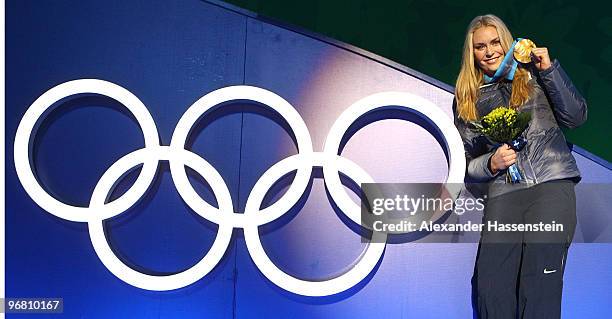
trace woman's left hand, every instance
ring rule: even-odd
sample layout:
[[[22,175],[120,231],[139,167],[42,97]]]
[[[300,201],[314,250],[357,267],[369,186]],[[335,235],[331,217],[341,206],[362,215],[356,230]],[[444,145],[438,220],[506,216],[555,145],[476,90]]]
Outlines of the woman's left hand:
[[[532,54],[536,56],[539,61],[535,59],[533,59],[534,64],[536,68],[540,71],[543,71],[547,69],[551,66],[551,61],[548,53],[548,49],[544,47],[540,47],[536,48],[532,48]]]

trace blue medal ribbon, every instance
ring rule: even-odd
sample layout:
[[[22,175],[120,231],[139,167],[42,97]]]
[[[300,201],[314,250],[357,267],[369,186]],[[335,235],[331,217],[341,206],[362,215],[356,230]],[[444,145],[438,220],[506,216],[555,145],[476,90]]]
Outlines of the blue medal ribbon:
[[[501,79],[504,78],[511,81],[513,80],[514,76],[518,63],[513,57],[514,47],[518,41],[522,40],[522,38],[517,38],[512,44],[505,56],[500,65],[493,76],[493,77],[487,76],[489,75],[484,74],[484,80],[486,84],[496,82]]]

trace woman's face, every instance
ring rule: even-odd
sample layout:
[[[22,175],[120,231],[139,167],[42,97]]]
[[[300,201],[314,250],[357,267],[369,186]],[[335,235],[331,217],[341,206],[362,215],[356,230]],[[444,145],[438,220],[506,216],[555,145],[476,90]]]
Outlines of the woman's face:
[[[502,48],[500,39],[496,28],[492,26],[487,26],[476,29],[473,33],[472,42],[473,46],[474,58],[477,65],[482,69],[484,73],[492,77],[497,70],[505,55],[503,48]]]

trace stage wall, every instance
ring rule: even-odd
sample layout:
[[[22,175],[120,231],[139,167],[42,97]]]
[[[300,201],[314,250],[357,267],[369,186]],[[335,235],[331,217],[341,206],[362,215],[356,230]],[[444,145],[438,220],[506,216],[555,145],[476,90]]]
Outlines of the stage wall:
[[[249,85],[272,91],[288,101],[304,119],[315,151],[321,151],[330,128],[343,111],[360,98],[384,91],[408,92],[429,100],[451,117],[452,88],[422,74],[348,45],[274,23],[231,6],[203,1],[102,1],[55,2],[7,0],[6,4],[6,297],[63,297],[65,318],[120,318],[124,317],[189,318],[468,318],[472,316],[470,283],[477,243],[434,244],[413,243],[389,244],[375,270],[363,281],[347,291],[328,297],[305,297],[285,291],[266,279],[252,261],[242,231],[236,229],[226,254],[210,274],[183,289],[161,292],[142,290],[120,280],[105,268],[93,250],[86,223],[67,221],[45,212],[27,195],[17,177],[13,157],[13,145],[18,124],[28,107],[44,92],[61,83],[75,79],[94,78],[112,82],[130,91],[144,103],[156,124],[161,145],[168,145],[180,117],[197,99],[214,90],[233,85]],[[82,96],[64,102],[44,118],[33,141],[32,163],[40,183],[54,197],[75,206],[87,206],[96,183],[107,168],[123,156],[144,146],[143,133],[134,118],[117,102],[101,96]],[[128,211],[105,222],[106,235],[115,253],[130,267],[155,275],[171,274],[191,267],[208,252],[218,231],[217,225],[198,216],[178,195],[166,161],[145,197]],[[200,119],[186,146],[209,162],[223,177],[236,212],[242,213],[253,186],[269,167],[298,151],[291,131],[279,116],[260,106],[237,100]],[[319,169],[301,203],[285,217],[259,230],[263,245],[272,260],[285,272],[310,281],[333,277],[351,267],[366,247],[328,197]],[[355,162],[378,182],[445,182],[449,168],[441,135],[417,117],[390,110],[371,115],[346,143],[341,154]],[[573,244],[566,268],[563,311],[565,318],[603,318],[612,311],[610,299],[612,248],[609,244]],[[576,147],[574,152],[586,183],[612,183],[610,165]],[[192,173],[189,177],[203,199],[216,202],[205,181]],[[115,198],[128,188],[138,174],[137,170],[124,177],[113,193]],[[281,195],[291,181],[289,176],[267,199],[268,204]],[[611,224],[610,217],[599,216],[605,228]]]

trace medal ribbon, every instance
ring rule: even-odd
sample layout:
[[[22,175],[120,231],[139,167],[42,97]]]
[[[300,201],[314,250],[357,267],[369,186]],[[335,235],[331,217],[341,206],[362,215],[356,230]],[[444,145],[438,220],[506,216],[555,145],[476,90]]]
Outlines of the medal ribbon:
[[[496,82],[501,79],[504,78],[511,81],[513,80],[514,76],[518,63],[513,57],[514,47],[518,41],[522,40],[522,38],[517,38],[512,44],[505,56],[500,65],[493,76],[494,77],[490,77],[484,73],[484,80],[486,84]]]

